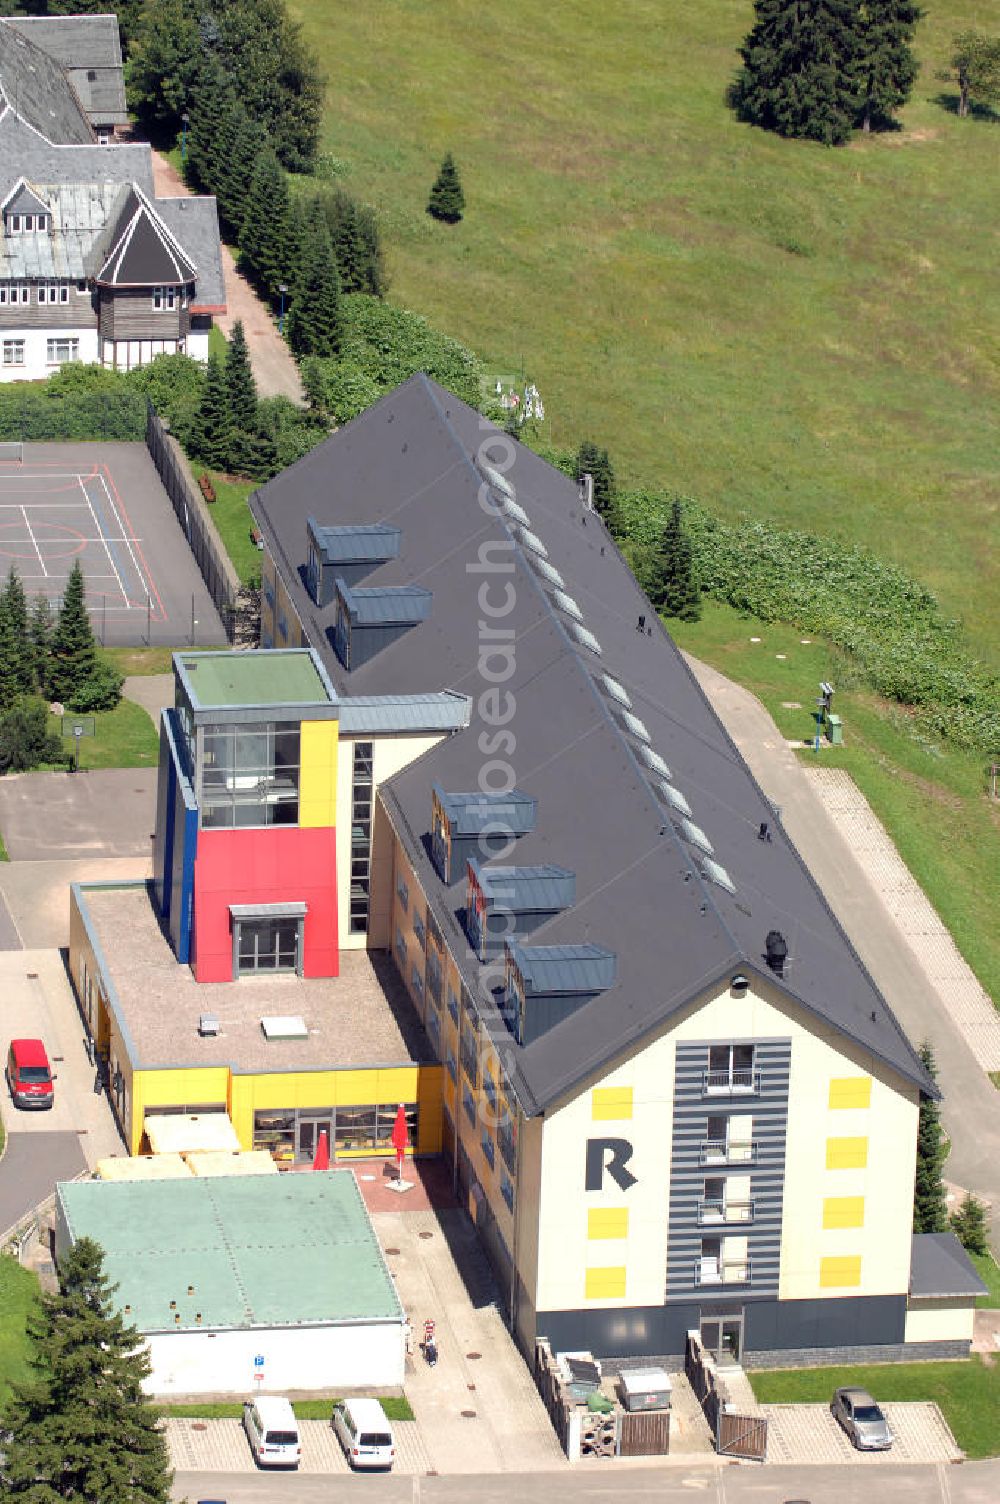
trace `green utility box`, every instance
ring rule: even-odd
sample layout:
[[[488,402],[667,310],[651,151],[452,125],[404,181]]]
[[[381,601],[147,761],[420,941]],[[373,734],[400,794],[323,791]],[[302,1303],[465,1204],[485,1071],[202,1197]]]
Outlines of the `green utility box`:
[[[842,720],[840,716],[829,712],[826,717],[826,732],[829,742],[833,745],[843,745],[843,735]]]

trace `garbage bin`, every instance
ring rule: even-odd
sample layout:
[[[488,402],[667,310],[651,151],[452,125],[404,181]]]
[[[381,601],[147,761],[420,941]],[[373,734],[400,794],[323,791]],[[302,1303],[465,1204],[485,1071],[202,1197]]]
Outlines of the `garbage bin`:
[[[843,738],[842,719],[838,714],[828,713],[826,717],[826,731],[829,742],[833,745],[843,745]]]

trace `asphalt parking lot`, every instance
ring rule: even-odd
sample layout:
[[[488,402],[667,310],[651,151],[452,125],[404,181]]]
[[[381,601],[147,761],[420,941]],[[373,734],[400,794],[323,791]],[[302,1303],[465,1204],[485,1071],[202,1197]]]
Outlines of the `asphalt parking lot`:
[[[0,826],[10,858],[13,863],[90,858],[119,858],[150,855],[156,803],[156,767],[90,770],[78,774],[54,772],[10,774],[0,779]]]
[[[882,1407],[894,1438],[893,1447],[886,1451],[859,1452],[854,1448],[826,1405],[800,1404],[761,1406],[769,1419],[767,1463],[818,1464],[842,1462],[876,1466],[892,1464],[950,1462],[961,1458],[962,1454],[937,1406],[932,1403],[887,1403]]]
[[[172,1418],[165,1423],[172,1465],[178,1471],[215,1471],[253,1474],[257,1471],[241,1420],[225,1419],[200,1422],[184,1418]],[[328,1421],[308,1420],[299,1422],[302,1450],[300,1472],[304,1474],[347,1474],[351,1471],[341,1446]],[[427,1473],[431,1466],[417,1422],[393,1422],[396,1451],[394,1471],[410,1475]]]

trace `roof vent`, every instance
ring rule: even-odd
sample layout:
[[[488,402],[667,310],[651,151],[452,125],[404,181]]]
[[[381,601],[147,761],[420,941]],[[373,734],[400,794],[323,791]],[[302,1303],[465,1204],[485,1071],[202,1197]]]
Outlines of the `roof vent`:
[[[572,635],[580,645],[584,646],[596,655],[601,656],[602,648],[596,636],[580,623],[572,622],[569,629]]]
[[[604,687],[609,695],[627,708],[631,708],[632,702],[624,686],[611,676],[603,673],[601,677]]]
[[[214,1037],[220,1034],[220,1022],[217,1015],[210,1013],[203,1013],[199,1015],[198,1032],[201,1037]]]
[[[659,792],[666,803],[683,815],[690,818],[692,814],[691,807],[683,794],[667,781],[661,779],[659,783]]]
[[[544,578],[552,584],[559,587],[564,587],[564,579],[556,568],[539,556],[533,556],[531,562],[537,572]]]
[[[298,1039],[308,1039],[308,1030],[302,1016],[269,1016],[261,1018],[261,1029],[267,1041]]]
[[[527,527],[521,525],[519,530],[522,543],[535,554],[547,559],[548,551],[541,539]]]
[[[594,482],[592,473],[586,472],[579,478],[579,496],[581,504],[588,510],[594,510]]]
[[[710,840],[702,828],[698,826],[688,819],[684,818],[680,822],[683,834],[686,839],[710,855],[714,849]]]
[[[788,952],[787,944],[781,932],[772,930],[767,933],[765,944],[765,950],[767,965],[777,976],[782,977]]]

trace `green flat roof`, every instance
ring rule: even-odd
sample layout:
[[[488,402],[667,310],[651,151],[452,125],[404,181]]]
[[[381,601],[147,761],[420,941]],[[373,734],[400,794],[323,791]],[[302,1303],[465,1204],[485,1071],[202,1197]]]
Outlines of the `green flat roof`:
[[[59,1183],[56,1193],[72,1240],[90,1236],[105,1249],[105,1271],[118,1288],[114,1301],[141,1332],[308,1325],[365,1321],[402,1321],[402,1310],[353,1173],[332,1171],[165,1181]]]
[[[183,679],[191,695],[192,709],[248,707],[297,704],[332,704],[334,699],[309,649],[262,650],[180,653],[174,655],[174,661],[183,671]]]

